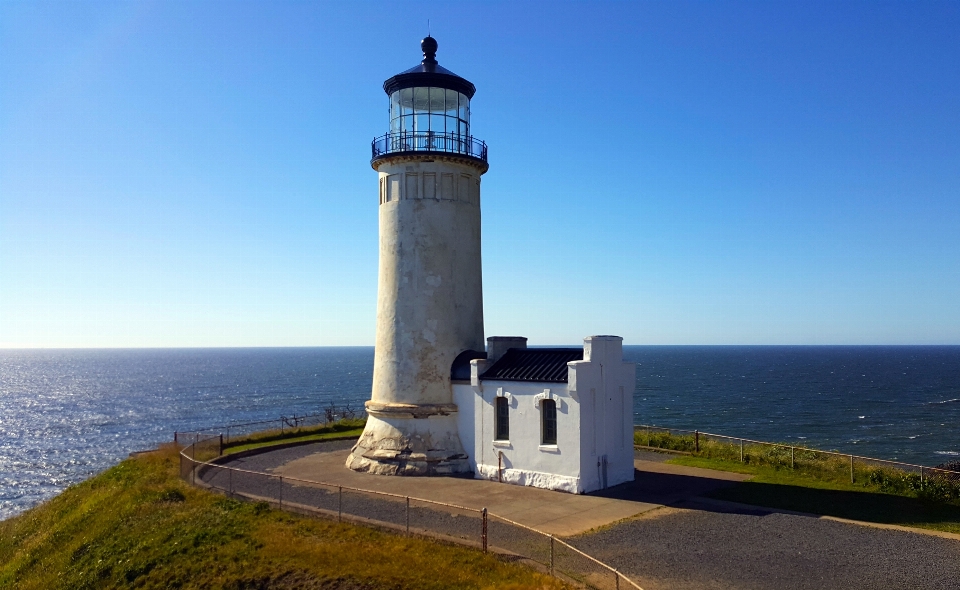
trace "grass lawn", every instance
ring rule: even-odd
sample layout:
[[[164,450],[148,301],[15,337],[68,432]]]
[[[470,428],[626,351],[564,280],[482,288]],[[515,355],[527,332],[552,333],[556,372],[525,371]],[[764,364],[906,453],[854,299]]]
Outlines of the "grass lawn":
[[[720,458],[691,455],[672,458],[668,463],[743,473],[753,475],[750,480],[711,493],[710,497],[734,502],[879,523],[925,528],[960,534],[960,505],[955,501],[936,501],[901,490],[896,493],[883,491],[884,482],[870,477],[870,472],[859,474],[860,482],[850,484],[849,473],[823,472],[793,469],[781,465],[747,464]]]
[[[292,429],[263,431],[230,441],[224,444],[224,455],[256,448],[288,443],[326,440],[344,438],[359,438],[365,425],[365,419],[344,419],[329,425],[321,425]]]
[[[400,536],[358,526],[308,518],[276,511],[263,504],[243,503],[189,486],[178,479],[177,450],[171,445],[160,450],[128,459],[89,480],[72,486],[53,499],[8,520],[0,521],[0,588],[22,589],[77,588],[220,588],[241,589],[298,588],[307,589],[562,588],[561,582],[532,570],[471,549]]]

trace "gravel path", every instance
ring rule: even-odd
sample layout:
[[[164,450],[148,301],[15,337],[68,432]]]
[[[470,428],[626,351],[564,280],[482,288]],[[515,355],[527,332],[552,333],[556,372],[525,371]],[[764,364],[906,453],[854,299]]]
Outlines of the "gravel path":
[[[692,500],[681,508],[667,507],[650,513],[642,518],[574,539],[572,544],[635,578],[646,590],[757,589],[799,590],[804,589],[960,589],[960,541],[906,532],[880,529],[810,517],[785,514],[759,509],[725,510],[712,503],[698,505]]]
[[[880,529],[692,498],[622,523],[567,541],[637,580],[647,590],[768,589],[787,590],[924,588],[934,590],[960,588],[960,541],[913,533]],[[345,491],[341,500],[337,489],[284,483],[282,492],[277,477],[230,475],[224,470],[204,473],[204,480],[215,486],[274,499],[281,493],[285,502],[294,502],[368,518],[405,526],[407,513],[405,500]],[[409,513],[411,530],[423,529],[475,542],[479,541],[480,519],[476,514],[412,505]],[[231,461],[227,465],[267,473],[291,461],[319,452],[341,451],[350,448],[354,441],[337,441],[289,448]],[[490,544],[548,561],[549,547],[541,538],[492,519],[489,525]],[[657,453],[639,452],[638,459],[662,461],[671,457]]]

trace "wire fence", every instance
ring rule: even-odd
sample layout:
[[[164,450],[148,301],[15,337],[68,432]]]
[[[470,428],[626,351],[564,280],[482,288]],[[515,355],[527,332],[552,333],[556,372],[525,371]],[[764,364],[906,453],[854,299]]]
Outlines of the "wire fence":
[[[225,446],[256,433],[261,434],[272,431],[276,431],[282,434],[287,431],[316,426],[328,426],[342,420],[364,419],[367,415],[363,408],[357,408],[349,404],[338,406],[331,404],[317,412],[300,415],[281,416],[273,419],[208,427],[199,431],[180,431],[174,432],[174,442],[185,446],[194,443],[197,435],[216,436],[222,436]]]
[[[700,431],[637,424],[634,428],[635,443],[642,446],[694,453],[700,456],[750,464],[767,465],[801,471],[826,479],[842,480],[874,486],[883,491],[894,493],[913,493],[929,499],[948,501],[960,499],[960,471],[867,457],[834,451],[826,451],[807,447],[761,441]]]
[[[209,432],[179,433],[180,455],[180,478],[192,484],[221,492],[231,497],[266,502],[282,510],[322,516],[385,528],[407,535],[420,535],[478,548],[485,552],[492,550],[507,559],[534,562],[559,579],[599,590],[642,589],[638,584],[620,572],[556,537],[488,512],[486,508],[477,509],[419,498],[237,468],[216,463],[223,450],[222,434]]]

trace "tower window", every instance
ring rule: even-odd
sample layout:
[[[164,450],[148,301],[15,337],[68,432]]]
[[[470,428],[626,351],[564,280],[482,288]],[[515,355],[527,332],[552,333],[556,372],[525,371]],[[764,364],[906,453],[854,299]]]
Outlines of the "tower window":
[[[553,400],[541,400],[541,444],[546,445],[557,445],[557,423],[556,402]]]
[[[505,397],[497,397],[495,404],[495,440],[505,441],[509,440],[509,399]]]

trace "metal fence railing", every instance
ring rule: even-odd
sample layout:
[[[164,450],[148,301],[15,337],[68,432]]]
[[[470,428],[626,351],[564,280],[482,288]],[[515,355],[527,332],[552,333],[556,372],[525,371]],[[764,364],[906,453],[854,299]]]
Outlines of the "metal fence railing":
[[[408,535],[414,534],[437,538],[478,548],[486,552],[490,550],[538,563],[555,577],[600,590],[642,589],[638,584],[617,570],[556,537],[480,509],[424,499],[221,465],[214,461],[222,454],[221,435],[208,432],[180,433],[180,478],[190,483],[244,499],[267,502],[280,509],[384,527]]]
[[[637,424],[634,428],[635,443],[645,446],[697,453],[704,456],[748,463],[755,463],[806,470],[828,475],[848,477],[851,483],[870,483],[893,492],[910,490],[946,500],[960,499],[960,471],[861,456],[837,451],[828,451],[793,445],[761,441],[700,431]],[[663,434],[676,435],[668,439]]]
[[[282,416],[272,419],[207,427],[199,431],[180,431],[174,432],[174,442],[185,445],[192,444],[197,435],[222,436],[224,445],[255,433],[274,430],[283,433],[287,430],[316,426],[329,425],[344,419],[361,419],[367,416],[364,409],[354,407],[350,405],[336,406],[332,404],[317,412],[300,415]]]

